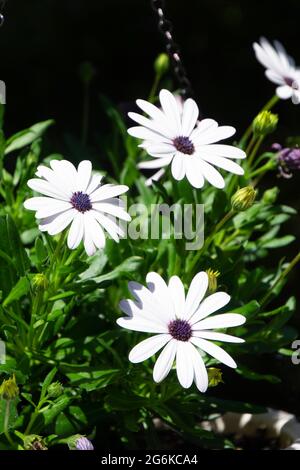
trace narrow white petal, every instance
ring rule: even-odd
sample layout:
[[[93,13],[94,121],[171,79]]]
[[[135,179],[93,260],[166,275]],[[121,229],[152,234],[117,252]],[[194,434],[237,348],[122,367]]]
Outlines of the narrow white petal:
[[[206,272],[201,272],[196,274],[193,279],[190,285],[187,295],[185,305],[185,318],[187,319],[191,318],[194,313],[198,307],[204,296],[207,290],[208,286],[208,276]]]
[[[193,355],[193,351],[194,347],[188,342],[178,341],[177,347],[176,358],[176,366],[177,376],[180,383],[183,388],[188,388],[192,385],[194,376],[193,359],[192,361]]]
[[[225,342],[240,343],[244,343],[245,341],[244,339],[234,336],[222,333],[217,332],[203,331],[195,331],[197,332],[193,332],[193,336],[200,338],[216,341]]]
[[[227,293],[223,292],[218,292],[209,296],[200,304],[199,308],[195,313],[190,319],[191,323],[194,324],[205,318],[223,307],[229,303],[231,297]]]
[[[55,199],[52,199],[52,202],[47,202],[44,207],[40,207],[37,211],[36,214],[36,218],[41,219],[46,218],[59,213],[67,211],[67,210],[72,208],[72,204],[68,202]]]
[[[170,341],[171,337],[169,334],[161,334],[154,336],[150,337],[141,342],[132,349],[129,354],[129,358],[130,362],[134,363],[138,363],[148,359],[150,357],[157,353],[158,351]]]
[[[179,181],[183,179],[185,175],[185,160],[186,156],[178,152],[177,152],[172,161],[171,171],[174,178]]]
[[[29,187],[35,191],[45,195],[48,196],[58,199],[66,201],[69,201],[69,197],[66,193],[62,187],[62,189],[58,189],[52,185],[52,184],[47,181],[40,179],[30,179],[27,183]]]
[[[237,175],[243,175],[244,171],[242,167],[233,161],[229,159],[222,157],[215,156],[209,155],[205,155],[205,153],[201,154],[202,159],[211,164],[221,168],[227,171]]]
[[[172,340],[168,342],[168,343],[160,354],[155,364],[153,371],[153,377],[154,381],[158,383],[162,381],[166,377],[170,371],[174,362],[177,346],[177,340]]]
[[[120,207],[119,207],[108,202],[96,202],[98,203],[93,203],[93,209],[105,213],[107,213],[114,216],[126,221],[130,221],[131,219],[130,215]]]
[[[173,303],[171,295],[167,285],[164,280],[159,274],[154,272],[151,272],[147,274],[146,280],[148,288],[155,296],[159,298],[159,300],[162,304],[162,308],[161,315],[164,319],[167,324],[171,319],[175,317],[175,312],[173,307]]]
[[[59,194],[63,194],[66,198],[70,199],[72,195],[72,185],[69,181],[65,181],[63,172],[59,171],[55,171],[43,165],[39,165],[37,169],[36,174],[39,178],[43,178],[48,181],[53,189]]]
[[[184,316],[185,302],[185,294],[184,287],[182,283],[182,282],[178,276],[172,276],[169,281],[168,287],[173,303],[173,307],[177,318],[183,318]]]
[[[55,235],[61,232],[70,224],[77,212],[75,209],[70,209],[58,215],[52,216],[49,217],[41,220],[40,222],[39,229],[42,231],[46,231],[51,235]]]
[[[187,157],[186,162],[186,176],[191,185],[195,188],[202,188],[204,184],[204,178],[202,174],[201,165],[199,158],[196,156],[190,156],[192,157]]]
[[[153,311],[153,303],[139,303],[135,302],[130,299],[124,299],[120,302],[119,306],[121,309],[128,317],[126,320],[131,320],[131,322],[127,324],[126,328],[131,328],[130,324],[135,323],[145,323],[152,328],[149,332],[163,333],[167,333],[168,331],[167,325],[162,316],[160,309]],[[143,331],[148,331],[146,330],[140,330]]]
[[[267,69],[265,72],[266,77],[271,81],[276,84],[279,85],[284,85],[284,78],[280,75],[274,71],[270,69]]]
[[[182,135],[185,136],[190,136],[191,133],[195,127],[199,115],[199,111],[198,107],[196,103],[193,99],[190,98],[185,101],[183,108],[182,123]]]
[[[74,218],[68,234],[68,246],[70,249],[74,249],[78,247],[83,237],[84,225],[83,218],[83,214],[79,213],[78,211],[74,217]]]
[[[167,119],[170,123],[173,131],[174,128],[174,134],[180,135],[181,127],[181,120],[179,107],[177,102],[173,94],[167,90],[164,89],[160,91],[159,96],[160,101],[163,111],[165,114]]]
[[[153,155],[157,158],[168,157],[173,155],[176,153],[176,149],[173,144],[159,143],[161,144],[144,143],[139,146],[143,148],[150,154],[148,155]]]
[[[293,94],[293,90],[290,86],[286,85],[281,86],[277,87],[276,92],[277,96],[281,99],[285,100],[291,98],[292,94]]]
[[[199,159],[200,161],[200,165],[202,173],[205,178],[209,183],[217,188],[222,189],[225,187],[225,182],[223,177],[222,176],[213,166],[201,159]]]
[[[86,191],[91,179],[92,165],[91,161],[85,160],[78,165],[78,171],[77,169],[78,176],[77,181],[78,189],[76,190],[80,191],[87,192]]]
[[[222,363],[232,368],[236,368],[237,366],[236,362],[233,359],[228,353],[218,346],[204,339],[193,337],[192,336],[191,341],[195,346],[196,346]]]
[[[136,102],[139,107],[153,119],[158,121],[162,123],[168,130],[168,134],[173,134],[173,131],[165,115],[159,108],[152,104],[146,101],[140,99],[136,101]]]
[[[157,158],[153,160],[139,163],[137,166],[140,169],[154,169],[164,167],[170,164],[172,160],[173,157],[171,156],[172,157]]]
[[[118,196],[128,191],[128,186],[124,185],[105,184],[90,194],[90,200],[93,202],[103,201],[103,200],[117,196]]]
[[[123,229],[117,224],[115,220],[114,220],[108,216],[106,216],[95,210],[90,210],[91,214],[107,232],[111,237],[111,238],[117,242],[119,241],[119,237],[123,237],[125,235]]]
[[[200,136],[199,135],[218,128],[218,124],[215,120],[207,118],[202,120],[198,123],[196,130],[194,131],[196,135]],[[193,138],[194,133],[190,136]]]
[[[192,358],[194,373],[194,381],[196,385],[200,392],[205,393],[208,387],[208,376],[206,368],[203,360],[199,351],[194,347],[193,348],[193,358]]]
[[[146,320],[142,318],[138,319],[136,318],[132,319],[128,318],[120,318],[117,320],[117,324],[122,327],[130,330],[134,331],[159,334],[160,333],[168,333],[167,329],[162,327],[158,324],[157,325],[152,322]]]
[[[206,145],[214,143],[228,138],[235,134],[236,130],[234,127],[230,126],[221,126],[216,129],[211,130],[204,133],[200,133],[199,130],[196,129],[191,136],[193,141],[197,145]]]
[[[105,236],[102,228],[94,217],[90,210],[84,214],[85,231],[86,230],[88,229],[94,244],[98,249],[100,249],[104,248],[106,240],[105,241]]]
[[[153,131],[141,126],[137,126],[129,128],[127,132],[133,137],[140,139],[145,140],[156,143],[164,143],[168,144],[170,142],[168,137],[161,134]]]
[[[86,193],[90,195],[92,193],[96,190],[97,190],[100,185],[103,178],[103,175],[95,174],[97,175],[92,175],[90,183],[87,188]]]
[[[83,221],[84,225],[84,235],[83,239],[84,245],[85,250],[88,256],[90,256],[94,255],[96,251],[96,247],[93,241],[93,236],[89,226],[89,219],[84,217]]]
[[[159,134],[165,137],[167,137],[171,139],[174,137],[174,133],[171,131],[169,127],[165,125],[165,119],[161,119],[151,120],[143,116],[136,113],[131,112],[127,114],[130,118],[142,126]]]
[[[225,328],[239,326],[245,323],[246,319],[243,315],[232,313],[226,314],[219,314],[203,320],[193,325],[193,330],[202,330],[218,328]]]
[[[160,169],[160,170],[156,172],[149,178],[145,181],[145,185],[147,186],[151,186],[153,183],[153,181],[159,181],[161,177],[165,174],[165,170],[164,169]]]
[[[211,144],[209,145],[197,146],[196,151],[197,149],[197,154],[201,157],[202,152],[205,154],[220,156],[233,159],[242,159],[246,158],[246,153],[242,150],[236,147],[230,145],[220,144]]]

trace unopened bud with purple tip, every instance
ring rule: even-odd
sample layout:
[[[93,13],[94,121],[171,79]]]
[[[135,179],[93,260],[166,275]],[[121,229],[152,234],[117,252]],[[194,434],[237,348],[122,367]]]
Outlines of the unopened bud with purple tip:
[[[279,144],[273,144],[272,149],[278,152],[277,156],[280,175],[285,178],[290,178],[293,176],[293,172],[300,170],[300,148],[298,147],[289,148],[289,147],[284,148]]]
[[[81,437],[77,439],[76,444],[76,450],[94,450],[94,448],[90,440],[83,436],[81,436]]]

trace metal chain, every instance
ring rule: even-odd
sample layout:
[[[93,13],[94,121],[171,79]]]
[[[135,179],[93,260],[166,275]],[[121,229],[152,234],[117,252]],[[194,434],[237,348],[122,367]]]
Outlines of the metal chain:
[[[180,48],[175,42],[173,38],[172,31],[173,27],[171,22],[167,19],[166,19],[164,11],[165,9],[165,0],[151,0],[151,6],[158,16],[159,21],[158,24],[158,28],[164,38],[166,46],[166,50],[171,60],[173,67],[175,75],[178,81],[181,88],[181,94],[184,98],[193,97],[194,95],[192,88],[191,83],[187,76],[187,73],[182,61]]]

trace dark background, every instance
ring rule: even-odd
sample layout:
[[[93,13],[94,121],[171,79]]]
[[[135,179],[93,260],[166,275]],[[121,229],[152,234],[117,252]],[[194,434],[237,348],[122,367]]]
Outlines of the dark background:
[[[99,99],[100,94],[108,96],[115,105],[123,109],[137,98],[147,98],[153,79],[153,62],[158,53],[163,52],[163,41],[157,30],[157,18],[150,6],[150,0],[7,0],[5,10],[5,24],[0,30],[0,79],[5,81],[7,86],[7,100],[5,130],[8,135],[41,120],[55,118],[56,126],[49,131],[47,144],[51,152],[64,151],[69,134],[79,137],[81,133],[83,100],[83,87],[78,73],[81,62],[90,61],[97,73],[91,87],[91,105],[88,147],[105,159],[96,143],[101,135],[105,135],[110,125]],[[300,0],[271,1],[197,0],[166,0],[166,13],[174,26],[174,37],[181,47],[185,65],[195,92],[195,96],[204,116],[212,117],[224,124],[234,124],[240,135],[263,104],[273,95],[276,87],[265,78],[263,67],[256,61],[251,44],[262,35],[270,39],[279,39],[300,65],[299,28]],[[279,369],[286,378],[284,384],[276,386],[272,385],[242,383],[234,390],[226,388],[229,397],[267,403],[299,411],[300,367],[290,366],[290,361],[272,365],[262,356],[261,372],[271,373]],[[280,125],[275,139],[284,143],[284,137],[300,135],[300,108],[289,102],[279,102],[277,110],[280,114]],[[281,189],[280,201],[300,209],[299,192],[299,173],[291,180],[278,180],[275,173],[265,180],[265,186],[279,185]],[[282,297],[283,302],[289,294],[299,292],[299,271],[295,270]],[[292,258],[299,249],[297,240],[291,246],[276,253],[276,257]],[[294,217],[285,230],[300,236],[299,217]],[[271,137],[265,147],[272,143]],[[299,323],[299,314],[295,318]]]

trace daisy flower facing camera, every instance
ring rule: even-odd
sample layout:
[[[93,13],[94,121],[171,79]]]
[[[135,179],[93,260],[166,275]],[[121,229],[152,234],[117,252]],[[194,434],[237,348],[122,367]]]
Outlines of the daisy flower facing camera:
[[[125,234],[116,222],[116,218],[130,222],[130,217],[122,206],[122,201],[117,197],[127,191],[128,187],[123,185],[101,184],[102,175],[92,175],[92,165],[90,161],[81,161],[77,170],[71,162],[64,160],[52,160],[49,168],[43,165],[39,166],[36,173],[37,178],[32,179],[27,182],[29,187],[44,196],[30,198],[24,202],[25,208],[36,211],[36,217],[39,221],[39,229],[53,235],[60,233],[71,224],[68,236],[68,248],[73,249],[77,248],[82,240],[87,254],[91,256],[98,249],[105,247],[105,239],[104,230],[116,241]]]
[[[294,59],[289,56],[281,43],[275,40],[273,47],[268,40],[264,38],[260,38],[260,43],[254,43],[253,46],[257,60],[266,68],[265,74],[269,80],[277,85],[276,92],[277,96],[281,99],[287,99],[291,98],[294,104],[300,104],[300,69],[296,67]]]
[[[210,355],[222,363],[235,369],[236,364],[230,355],[211,341],[241,343],[245,340],[214,330],[242,325],[246,320],[243,315],[232,313],[209,316],[229,303],[231,297],[224,292],[215,293],[204,298],[208,288],[208,276],[206,272],[200,272],[193,278],[186,297],[182,281],[176,276],[172,276],[168,286],[159,274],[152,272],[146,278],[147,288],[140,284],[131,281],[128,286],[136,301],[122,300],[119,307],[127,316],[116,320],[119,326],[136,331],[151,333],[156,335],[146,339],[133,348],[129,355],[129,360],[134,363],[139,363],[149,358],[163,348],[154,366],[153,377],[155,382],[160,382],[169,374],[175,359],[178,379],[183,388],[189,388],[194,381],[197,387],[201,392],[205,392],[208,386],[208,374],[202,356],[201,351]]]
[[[131,136],[144,140],[141,145],[154,160],[138,164],[139,169],[160,169],[151,179],[157,180],[163,173],[163,169],[170,165],[173,177],[177,180],[181,180],[186,176],[191,185],[196,188],[203,187],[205,180],[217,188],[224,188],[225,184],[223,177],[213,166],[216,166],[234,174],[243,175],[244,170],[232,160],[245,158],[246,154],[242,150],[230,145],[219,144],[218,142],[228,138],[235,134],[236,130],[230,126],[219,126],[214,119],[204,119],[198,123],[199,111],[196,102],[192,99],[187,99],[182,105],[171,92],[162,89],[159,95],[161,109],[144,100],[137,100],[137,104],[142,111],[148,114],[149,118],[133,112],[129,113],[129,117],[140,125],[127,130]]]

